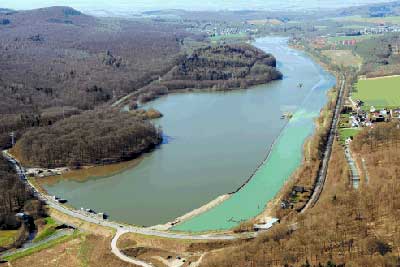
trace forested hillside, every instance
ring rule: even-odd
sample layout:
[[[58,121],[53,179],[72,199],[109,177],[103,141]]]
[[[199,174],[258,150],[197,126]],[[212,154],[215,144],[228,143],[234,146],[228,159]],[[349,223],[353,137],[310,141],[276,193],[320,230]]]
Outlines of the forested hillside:
[[[67,165],[72,166],[78,166],[90,164],[107,163],[131,159],[139,155],[143,152],[151,149],[161,142],[162,138],[162,132],[148,121],[144,120],[138,115],[130,113],[106,110],[108,111],[88,111],[77,116],[73,116],[49,126],[36,128],[26,132],[17,144],[17,148],[25,164],[29,164],[35,166],[54,167]]]
[[[276,68],[276,60],[274,56],[252,46],[247,44],[229,44],[231,45],[208,46],[196,49],[190,55],[183,55],[178,58],[173,68],[165,75],[160,79],[145,87],[140,90],[134,95],[134,99],[143,102],[149,101],[172,90],[193,89],[203,89],[224,90],[238,88],[246,88],[253,85],[267,83],[273,80],[281,79],[282,75]]]
[[[375,77],[385,75],[400,74],[400,36],[397,34],[389,34],[365,40],[357,44],[355,48],[355,52],[360,55],[363,59],[363,64],[361,74],[365,74],[369,77]]]
[[[208,258],[203,266],[210,267],[237,266],[359,266],[367,267],[386,266],[400,266],[400,234],[400,169],[400,135],[398,123],[378,125],[372,129],[364,128],[362,132],[355,137],[352,147],[359,162],[364,158],[367,172],[362,171],[363,180],[359,189],[355,190],[350,182],[346,167],[343,148],[336,143],[329,166],[328,175],[324,190],[317,205],[304,214],[298,214],[296,221],[283,221],[264,234],[252,241],[240,246],[218,252]]]
[[[194,49],[189,55],[180,49],[186,37],[202,40],[200,36],[187,33],[180,24],[105,18],[95,18],[68,7],[53,7],[28,11],[8,11],[0,13],[0,18],[7,23],[0,24],[0,148],[11,147],[11,131],[16,136],[20,153],[29,164],[44,166],[76,165],[118,161],[132,158],[158,144],[161,138],[160,132],[139,116],[92,111],[99,107],[106,108],[123,96],[132,93],[132,106],[137,107],[137,101],[145,102],[175,89],[211,88],[217,90],[243,88],[281,78],[282,74],[276,68],[276,58],[248,44],[211,46]]]
[[[263,83],[282,78],[282,74],[276,69],[276,59],[270,54],[268,54],[250,45],[243,44],[241,45],[225,45],[213,47],[211,46],[195,50],[190,56],[183,57],[179,60],[177,65],[164,77],[162,83],[170,89],[197,88],[210,88],[223,89],[236,88],[240,87],[245,88],[252,85]]]
[[[18,246],[22,244],[31,229],[35,225],[26,225],[16,218],[16,213],[23,212],[30,215],[34,219],[44,216],[45,212],[42,207],[42,203],[35,199],[31,192],[19,178],[7,161],[0,157],[0,230],[14,230],[19,229],[21,225],[23,226],[16,237],[16,239],[12,246]],[[0,252],[8,247],[2,248],[0,245]]]
[[[15,213],[21,210],[24,205],[25,201],[32,198],[31,194],[27,191],[24,185],[18,178],[16,174],[9,164],[0,156],[0,229],[4,229],[8,227],[14,227],[16,223]]]
[[[8,11],[0,13],[0,21],[7,22],[0,25],[0,147],[10,147],[10,131],[16,131],[18,139],[27,128],[52,124],[56,121],[114,100],[123,95],[138,89],[167,72],[172,67],[179,52],[182,39],[186,34],[180,26],[163,23],[116,19],[99,19],[85,15],[69,7],[54,7],[43,9],[16,12]]]

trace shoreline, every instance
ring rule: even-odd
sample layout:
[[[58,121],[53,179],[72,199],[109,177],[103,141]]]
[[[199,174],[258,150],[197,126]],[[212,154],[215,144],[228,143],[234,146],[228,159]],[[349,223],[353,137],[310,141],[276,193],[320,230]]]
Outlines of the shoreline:
[[[147,228],[164,228],[170,226],[166,229],[172,228],[171,227],[188,220],[209,210],[220,204],[226,200],[232,195],[239,191],[248,184],[260,168],[269,158],[272,150],[284,130],[287,126],[290,120],[287,120],[285,124],[282,128],[279,134],[270,146],[268,152],[265,157],[258,166],[252,173],[248,179],[236,190],[230,193],[222,195],[200,207],[193,210],[185,214],[166,224],[162,225],[151,226]],[[265,213],[272,202],[276,202],[275,197],[269,201],[265,204],[266,208],[259,214],[247,221],[252,220],[260,216]],[[326,69],[324,65],[319,63],[313,56],[312,59],[317,61],[316,63],[320,65]],[[229,92],[234,90],[226,90],[224,91],[215,91],[218,92]],[[182,93],[186,91],[185,89],[184,91],[178,90],[180,91],[175,93]],[[56,175],[57,179],[61,179],[63,178]],[[43,178],[38,179],[34,179],[38,182]],[[304,150],[302,156],[304,162]],[[252,87],[250,87],[242,90],[247,90]],[[296,171],[290,176],[292,177],[296,172]],[[315,129],[314,132],[310,137],[315,134]],[[281,187],[284,188],[285,184]],[[291,181],[291,178],[287,179]],[[299,48],[295,50],[300,50]],[[310,54],[306,53],[308,56]],[[110,165],[115,165],[114,163]]]
[[[335,85],[327,90],[327,101],[320,110],[318,116],[314,120],[313,124],[314,128],[312,133],[305,140],[302,149],[301,161],[299,165],[288,178],[282,186],[276,195],[270,200],[266,202],[263,211],[255,216],[245,221],[244,223],[257,222],[264,222],[271,217],[280,199],[281,195],[285,192],[287,184],[293,181],[293,177],[297,174],[302,165],[306,161],[305,152],[306,146],[308,146],[320,127],[323,127],[318,123],[318,119],[324,115],[322,113],[328,104],[332,100],[331,90],[335,88],[338,80],[336,73],[332,71],[329,67],[313,55],[304,50],[297,47],[294,47],[287,43],[288,47],[294,50],[302,52],[308,57],[316,64],[335,77]],[[248,184],[259,170],[263,164],[268,161],[269,158],[274,147],[289,123],[291,119],[288,119],[285,124],[282,128],[279,134],[275,139],[271,145],[269,150],[266,156],[253,172],[247,180],[236,190],[228,194],[232,195],[238,192]],[[236,227],[232,227],[229,231],[234,231]],[[202,214],[207,211],[206,209]],[[295,114],[298,110],[294,112]],[[200,213],[196,215],[200,215]]]
[[[249,178],[245,180],[245,181],[239,188],[232,192],[231,192],[227,194],[232,195],[238,192],[243,188],[252,180],[255,175],[263,165],[267,162],[270,157],[272,151],[277,142],[282,135],[283,132],[286,128],[290,121],[290,119],[285,119],[287,120],[286,122],[273,142],[269,147],[269,149],[265,157],[252,173]]]
[[[146,228],[157,230],[169,230],[173,227],[205,212],[217,206],[231,197],[232,194],[223,194],[225,195],[221,195],[198,208],[194,209],[179,217],[178,217],[172,221],[165,224],[162,224],[148,227]]]
[[[40,192],[44,193],[48,196],[50,196],[49,192],[44,188],[44,185],[53,185],[59,182],[64,180],[68,180],[78,182],[83,182],[87,181],[91,179],[99,179],[108,177],[116,175],[129,169],[135,167],[140,164],[145,157],[141,156],[137,158],[129,161],[112,164],[95,166],[87,166],[84,168],[76,170],[70,170],[60,175],[56,175],[43,177],[34,176],[29,178],[30,180],[34,182]]]

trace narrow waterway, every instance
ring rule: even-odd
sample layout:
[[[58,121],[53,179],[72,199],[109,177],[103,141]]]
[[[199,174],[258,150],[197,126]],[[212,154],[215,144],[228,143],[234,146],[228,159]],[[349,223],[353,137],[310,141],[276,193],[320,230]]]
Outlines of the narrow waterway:
[[[278,67],[284,75],[283,80],[245,90],[240,90],[223,93],[212,92],[173,94],[148,104],[161,111],[165,116],[156,122],[163,127],[166,142],[160,148],[149,154],[145,158],[138,166],[113,176],[90,179],[84,182],[65,180],[44,187],[51,193],[67,199],[75,208],[86,207],[109,213],[111,219],[146,226],[164,223],[201,206],[220,195],[234,191],[245,182],[264,159],[273,143],[277,141],[268,160],[263,164],[254,177],[245,187],[227,201],[213,209],[180,225],[175,229],[182,230],[198,231],[230,228],[239,222],[256,215],[262,210],[266,202],[273,197],[300,162],[302,145],[314,128],[313,121],[326,102],[326,91],[335,84],[335,79],[302,53],[289,48],[284,38],[261,38],[254,42],[256,46],[274,54],[278,60]],[[296,112],[294,117],[286,126],[286,121],[280,118],[283,112]],[[303,83],[302,88],[298,87],[298,83]]]

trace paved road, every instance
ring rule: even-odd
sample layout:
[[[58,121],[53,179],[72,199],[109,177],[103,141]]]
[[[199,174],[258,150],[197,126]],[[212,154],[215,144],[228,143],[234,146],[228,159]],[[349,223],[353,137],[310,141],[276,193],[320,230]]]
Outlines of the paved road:
[[[139,266],[146,267],[154,267],[151,263],[147,263],[147,262],[135,259],[130,258],[120,251],[117,245],[118,239],[124,234],[129,232],[125,230],[118,229],[116,234],[112,240],[111,245],[112,253],[118,257],[120,259],[126,262],[128,262]]]
[[[341,82],[339,93],[336,104],[334,115],[330,127],[328,139],[324,153],[322,164],[319,170],[317,181],[314,188],[313,193],[311,197],[304,208],[299,212],[303,213],[309,208],[313,207],[317,202],[323,189],[324,184],[326,179],[329,160],[331,155],[333,142],[337,132],[337,126],[340,116],[341,109],[344,97],[345,82],[345,78],[343,75]]]
[[[253,235],[225,234],[199,234],[201,235],[186,233],[181,233],[164,231],[132,226],[119,224],[119,223],[102,219],[94,215],[90,215],[85,212],[83,212],[66,207],[55,200],[51,197],[47,195],[40,193],[34,185],[28,180],[26,178],[24,170],[21,166],[18,161],[5,151],[3,151],[3,155],[12,163],[13,163],[22,180],[30,187],[39,198],[46,202],[47,205],[61,212],[73,217],[80,219],[84,221],[119,230],[120,229],[125,230],[129,232],[146,235],[177,239],[207,240],[231,240],[240,238],[253,237]]]
[[[21,180],[29,186],[35,195],[49,206],[65,214],[84,221],[106,227],[109,227],[117,230],[116,234],[112,240],[111,244],[112,252],[119,258],[124,261],[145,267],[153,267],[151,264],[128,257],[119,250],[117,246],[118,239],[125,233],[133,233],[151,236],[163,237],[165,238],[187,240],[231,240],[245,238],[254,238],[258,233],[236,234],[202,234],[198,235],[194,234],[163,231],[120,224],[112,221],[104,220],[93,215],[83,212],[65,207],[50,196],[40,193],[38,189],[27,179],[24,169],[18,161],[10,155],[7,151],[3,151],[3,155],[15,168]]]
[[[353,186],[356,190],[359,187],[360,177],[358,169],[354,160],[351,151],[350,146],[347,142],[345,145],[345,156],[349,166],[350,170],[351,178]]]
[[[42,245],[46,243],[64,236],[71,235],[73,234],[73,230],[69,229],[65,230],[58,230],[58,231],[47,238],[38,242],[29,242],[24,244],[23,247],[12,251],[7,251],[4,253],[0,253],[1,257],[5,257],[13,255],[17,253],[23,252],[28,250]]]

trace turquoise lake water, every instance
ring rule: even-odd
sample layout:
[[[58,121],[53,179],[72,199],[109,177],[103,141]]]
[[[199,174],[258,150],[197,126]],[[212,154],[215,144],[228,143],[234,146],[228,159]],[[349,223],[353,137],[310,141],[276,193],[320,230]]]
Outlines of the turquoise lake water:
[[[172,94],[150,103],[146,107],[153,107],[161,111],[165,116],[155,123],[162,126],[165,136],[165,144],[146,156],[139,165],[113,176],[92,178],[84,182],[64,180],[52,185],[45,186],[49,193],[68,199],[69,204],[77,208],[84,207],[108,213],[111,219],[139,225],[149,226],[167,222],[207,203],[220,195],[235,191],[246,181],[267,155],[272,144],[277,140],[269,159],[259,170],[250,183],[226,202],[215,208],[176,227],[177,230],[201,231],[205,230],[226,229],[236,225],[240,221],[257,215],[282,186],[285,181],[300,163],[302,143],[314,130],[313,120],[327,101],[326,93],[335,83],[335,78],[302,53],[289,48],[285,38],[272,37],[259,39],[254,43],[258,47],[274,54],[278,60],[278,67],[284,75],[284,79],[245,90],[237,90],[229,92],[211,92]],[[286,126],[286,121],[280,119],[282,112],[295,112],[294,118]],[[300,82],[304,84],[302,88],[297,87]]]

